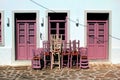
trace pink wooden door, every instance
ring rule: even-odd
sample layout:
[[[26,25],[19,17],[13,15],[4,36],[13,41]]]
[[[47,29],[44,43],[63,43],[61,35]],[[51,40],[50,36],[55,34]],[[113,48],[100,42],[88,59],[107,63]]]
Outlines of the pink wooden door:
[[[92,21],[88,21],[87,34],[88,35],[87,40],[88,54],[89,59],[107,59],[108,55],[108,22],[106,21],[96,21],[90,20]]]
[[[36,47],[36,25],[35,20],[17,20],[17,24],[16,22],[17,26],[17,59],[20,60],[27,60],[32,58],[32,49],[35,49]]]
[[[1,17],[0,19],[0,44],[2,41],[2,33],[1,22]]]

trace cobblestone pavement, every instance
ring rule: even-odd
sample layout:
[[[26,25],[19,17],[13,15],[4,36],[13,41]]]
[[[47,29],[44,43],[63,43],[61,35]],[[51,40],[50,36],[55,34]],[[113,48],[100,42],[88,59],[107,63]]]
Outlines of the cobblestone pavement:
[[[11,66],[0,66],[0,80],[120,80],[120,64],[97,64],[93,63],[95,64],[90,64],[90,68],[88,69],[81,69],[71,68],[73,69],[67,68],[63,68],[59,70],[58,68],[53,68],[55,69],[50,70],[50,68],[39,70],[35,70],[30,67],[32,66],[13,66],[15,67]]]

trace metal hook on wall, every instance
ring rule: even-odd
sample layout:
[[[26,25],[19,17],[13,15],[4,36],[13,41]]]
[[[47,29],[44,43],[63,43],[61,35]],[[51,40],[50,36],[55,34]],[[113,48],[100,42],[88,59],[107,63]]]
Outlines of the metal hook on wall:
[[[44,24],[44,18],[42,18],[42,22],[41,25],[43,28]]]
[[[8,17],[7,19],[7,27],[9,27],[10,23],[10,21]]]
[[[76,25],[78,28],[79,24],[79,19],[76,19]]]
[[[40,33],[40,38],[42,41],[42,33]]]

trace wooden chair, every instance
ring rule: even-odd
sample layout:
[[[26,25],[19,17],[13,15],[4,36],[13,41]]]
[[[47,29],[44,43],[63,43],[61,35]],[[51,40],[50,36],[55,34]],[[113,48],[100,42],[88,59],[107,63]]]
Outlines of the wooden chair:
[[[70,59],[70,68],[73,68],[71,67],[76,66],[78,69],[79,61],[78,59],[80,54],[79,48],[80,42],[81,41],[77,40],[79,41],[74,40],[71,44],[71,48]]]
[[[51,57],[50,46],[50,42],[48,41],[43,41],[43,49],[44,61],[44,68],[45,68],[50,65],[51,65]]]
[[[62,40],[62,35],[58,36],[60,35],[54,34],[56,35],[51,35],[50,45],[51,47],[51,54],[52,52],[51,57],[51,68],[52,70],[54,66],[57,65],[58,65],[60,70],[61,67],[61,62],[60,64],[61,60],[60,62],[61,58],[60,56],[61,54]]]
[[[35,69],[40,69],[41,67],[41,59],[40,52],[36,49],[35,51],[33,48],[32,52],[33,52],[32,64],[32,68]]]
[[[81,47],[80,50],[80,68],[84,69],[89,68],[88,58],[87,49],[88,48]]]
[[[68,41],[64,41],[63,43],[61,57],[61,67],[63,68],[65,66],[69,67],[70,65],[70,61],[69,63],[70,59],[70,54],[71,50],[70,45],[71,47],[71,41],[67,42]]]

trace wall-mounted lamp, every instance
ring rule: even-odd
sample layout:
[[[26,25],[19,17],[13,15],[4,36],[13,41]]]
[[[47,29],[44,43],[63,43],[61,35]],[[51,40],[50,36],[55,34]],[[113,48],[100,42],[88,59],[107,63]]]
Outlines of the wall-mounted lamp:
[[[42,33],[40,33],[40,38],[42,41]]]
[[[7,27],[11,26],[10,25],[10,21],[8,17],[7,19]]]
[[[79,19],[76,19],[76,25],[78,28],[79,24]]]
[[[44,24],[44,18],[42,18],[42,22],[41,25],[43,28]]]

